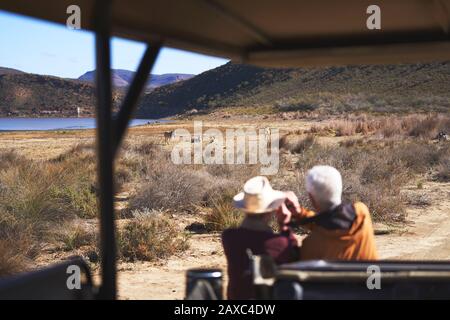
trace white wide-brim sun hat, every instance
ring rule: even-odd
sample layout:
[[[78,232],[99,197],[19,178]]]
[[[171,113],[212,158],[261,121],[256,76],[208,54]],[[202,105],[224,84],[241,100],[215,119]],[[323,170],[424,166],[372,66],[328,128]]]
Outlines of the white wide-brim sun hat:
[[[262,176],[257,176],[248,180],[244,185],[243,191],[234,196],[233,201],[234,206],[249,214],[260,214],[273,211],[279,208],[284,201],[286,197],[284,192],[273,189],[270,184],[267,178]]]

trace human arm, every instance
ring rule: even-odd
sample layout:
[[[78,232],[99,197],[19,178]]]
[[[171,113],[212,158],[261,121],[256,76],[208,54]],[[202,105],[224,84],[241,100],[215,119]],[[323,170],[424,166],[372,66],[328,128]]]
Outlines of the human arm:
[[[284,194],[286,195],[286,199],[277,211],[277,219],[280,226],[280,230],[284,231],[288,230],[289,226],[298,225],[301,220],[314,216],[316,213],[301,206],[296,195],[292,191],[288,191]],[[309,229],[309,224],[305,226]]]

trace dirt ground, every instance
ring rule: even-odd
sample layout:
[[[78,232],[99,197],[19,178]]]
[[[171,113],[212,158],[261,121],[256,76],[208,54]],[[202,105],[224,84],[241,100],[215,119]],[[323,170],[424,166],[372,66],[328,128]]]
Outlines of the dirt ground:
[[[382,259],[421,260],[446,260],[450,259],[450,242],[448,238],[450,234],[450,183],[426,182],[423,187],[431,201],[431,205],[424,208],[420,207],[408,208],[407,225],[402,229],[387,235],[381,235],[376,237],[378,249]],[[411,187],[404,192],[415,192],[418,187]]]
[[[403,226],[394,226],[376,225],[376,239],[379,252],[382,259],[402,259],[409,260],[434,259],[438,260],[450,259],[450,241],[447,241],[450,231],[450,183],[440,183],[426,180],[421,191],[429,197],[430,205],[425,207],[409,206],[408,211],[407,223]],[[158,263],[143,262],[135,263],[120,263],[118,267],[119,299],[180,299],[184,298],[185,278],[185,271],[190,268],[207,267],[222,268],[226,274],[226,262],[221,246],[220,235],[216,233],[208,234],[194,234],[190,239],[190,248],[181,255],[174,256],[166,261]],[[53,158],[66,151],[78,143],[93,141],[93,129],[84,131],[62,132],[0,132],[0,150],[13,149],[31,158],[43,160]],[[179,127],[190,127],[193,122],[175,122],[177,123],[147,125],[129,129],[129,139],[137,139],[154,135],[163,137],[163,132]],[[309,127],[311,123],[299,120],[265,123],[261,121],[257,123],[259,127],[271,126],[280,128],[282,132],[301,130]],[[243,119],[238,123],[226,119],[222,121],[208,121],[204,123],[205,129],[209,127],[221,128],[254,126],[255,121]],[[417,192],[417,185],[405,188],[404,193],[412,193]]]

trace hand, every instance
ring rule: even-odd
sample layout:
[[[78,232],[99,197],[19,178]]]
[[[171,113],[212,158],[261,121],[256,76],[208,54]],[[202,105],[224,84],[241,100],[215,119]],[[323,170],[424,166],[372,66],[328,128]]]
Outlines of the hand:
[[[300,206],[298,202],[298,199],[294,193],[290,191],[289,191],[285,193],[286,197],[285,201],[282,204],[278,209],[276,213],[278,223],[282,232],[288,229],[288,225],[291,220],[292,216],[297,214],[299,210]]]
[[[288,192],[285,192],[286,197],[285,204],[287,208],[291,213],[293,215],[297,215],[300,211],[300,205],[297,197],[294,192],[290,191],[286,191]]]

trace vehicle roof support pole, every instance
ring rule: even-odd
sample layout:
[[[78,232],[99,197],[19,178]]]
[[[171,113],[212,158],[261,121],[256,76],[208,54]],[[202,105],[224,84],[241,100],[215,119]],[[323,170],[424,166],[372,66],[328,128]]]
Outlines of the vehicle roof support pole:
[[[111,1],[105,0],[97,0],[95,3],[95,14],[94,18],[95,28],[96,70],[97,112],[96,118],[97,124],[96,134],[97,154],[98,152],[97,164],[99,191],[100,224],[101,252],[101,272],[102,280],[98,298],[103,299],[116,299],[116,253],[115,230],[113,199],[114,195],[113,176],[113,161],[112,152],[113,148],[112,131],[112,102],[111,79],[110,60],[111,62],[110,40]]]
[[[147,48],[141,60],[140,64],[126,95],[118,114],[113,124],[113,132],[114,144],[113,155],[116,155],[127,128],[130,120],[137,105],[140,96],[147,83],[148,78],[151,77],[150,72],[157,58],[161,48],[161,43],[156,43],[153,45],[147,45]]]

